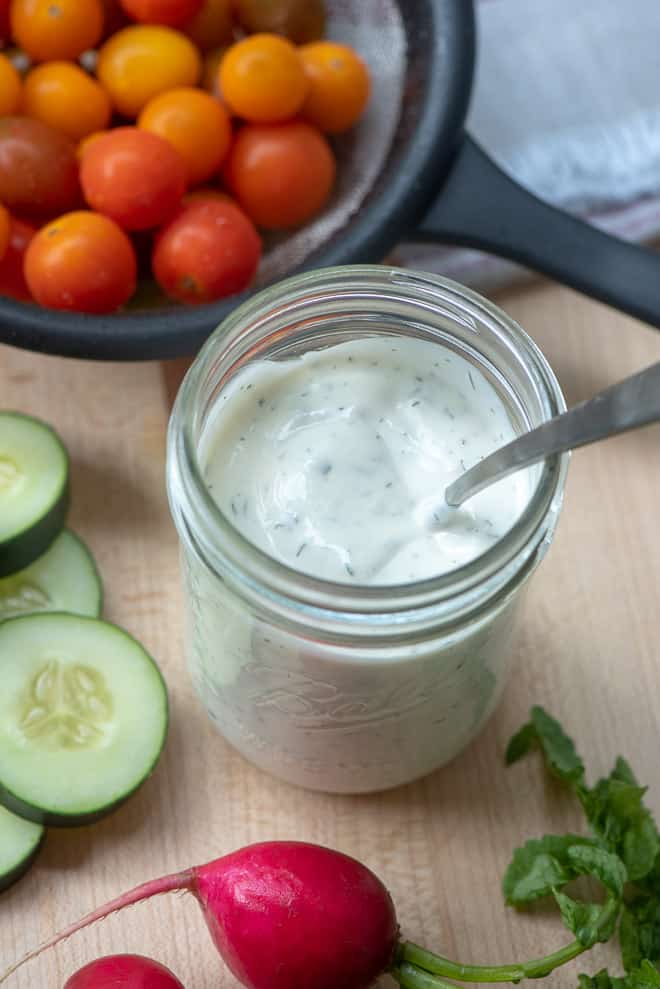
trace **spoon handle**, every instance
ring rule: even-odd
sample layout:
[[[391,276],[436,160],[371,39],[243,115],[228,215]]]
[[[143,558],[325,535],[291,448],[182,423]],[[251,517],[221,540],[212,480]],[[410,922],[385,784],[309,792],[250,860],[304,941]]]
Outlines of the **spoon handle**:
[[[463,474],[446,489],[445,496],[448,505],[455,507],[501,478],[553,455],[583,446],[660,420],[660,361],[646,369],[608,388],[563,414],[524,434],[479,462]]]

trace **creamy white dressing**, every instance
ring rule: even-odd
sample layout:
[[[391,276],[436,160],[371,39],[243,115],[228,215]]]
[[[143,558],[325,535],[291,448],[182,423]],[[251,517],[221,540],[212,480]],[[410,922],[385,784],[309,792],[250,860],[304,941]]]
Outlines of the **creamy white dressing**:
[[[287,360],[252,362],[234,376],[222,392],[208,422],[201,445],[201,460],[208,487],[221,509],[244,536],[273,557],[305,573],[335,581],[376,585],[406,583],[445,573],[476,558],[511,528],[531,497],[534,472],[520,471],[472,498],[462,509],[442,511],[444,488],[469,467],[517,435],[503,401],[485,376],[465,358],[438,344],[419,339],[380,336],[353,340]]]

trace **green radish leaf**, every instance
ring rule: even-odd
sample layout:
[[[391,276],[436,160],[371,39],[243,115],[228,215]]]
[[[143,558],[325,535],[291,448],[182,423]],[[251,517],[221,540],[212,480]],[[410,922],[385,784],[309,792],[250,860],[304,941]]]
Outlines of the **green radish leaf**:
[[[579,989],[628,989],[628,980],[624,978],[610,976],[607,970],[603,969],[594,976],[590,976],[582,974],[578,976],[578,983]]]
[[[567,859],[576,874],[591,876],[600,881],[608,890],[617,901],[622,898],[627,875],[624,864],[618,856],[600,847],[581,844],[582,845],[573,845],[567,849]]]
[[[547,835],[543,838],[530,840],[515,850],[512,860],[503,878],[503,890],[507,903],[516,906],[530,903],[543,897],[551,895],[554,889],[561,887],[580,873],[568,856],[569,849],[584,845],[588,847],[596,846],[595,840],[571,834],[566,835]]]
[[[640,932],[638,922],[629,908],[624,906],[619,927],[619,941],[623,966],[628,973],[641,965],[642,957],[640,945]]]
[[[522,727],[509,741],[505,754],[505,759],[506,765],[510,765],[518,761],[531,752],[535,746],[537,741],[537,735],[533,724],[529,722]]]
[[[607,941],[612,933],[611,924],[609,931],[600,931],[598,923],[603,909],[602,904],[580,902],[555,889],[554,895],[560,909],[561,914],[565,924],[584,948],[590,948],[599,941]]]
[[[655,963],[660,963],[660,899],[653,897],[640,896],[624,907],[619,931],[622,959],[626,972],[638,968],[644,958]]]
[[[630,989],[660,989],[660,973],[654,964],[646,959],[641,962],[640,967],[629,973],[626,986]]]
[[[618,854],[624,862],[631,880],[643,879],[652,870],[660,848],[660,841],[653,818],[642,802],[646,789],[637,784],[630,768],[624,760],[619,758],[610,776],[600,780],[589,790],[582,790],[578,793],[591,828],[604,842],[610,850]]]
[[[560,724],[540,707],[533,707],[531,711],[531,720],[521,728],[511,740],[506,751],[506,761],[509,765],[526,755],[535,747],[539,747],[543,754],[547,767],[555,776],[574,787],[582,782],[584,777],[584,765],[576,750],[573,742],[564,732]]]

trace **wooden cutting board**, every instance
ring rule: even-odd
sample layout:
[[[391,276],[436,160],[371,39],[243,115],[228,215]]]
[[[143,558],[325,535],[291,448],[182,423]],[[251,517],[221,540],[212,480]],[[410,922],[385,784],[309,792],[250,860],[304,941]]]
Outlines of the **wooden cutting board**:
[[[547,705],[576,737],[592,774],[607,771],[617,753],[625,753],[650,790],[650,804],[660,813],[660,780],[657,773],[660,732],[660,427],[654,427],[580,452],[573,458],[559,536],[528,593],[524,624],[517,642],[515,673],[502,704],[479,739],[448,768],[415,785],[372,797],[337,797],[304,792],[268,778],[233,753],[211,726],[192,693],[184,666],[176,536],[168,514],[164,482],[168,387],[180,369],[152,364],[114,365],[67,361],[0,347],[0,407],[15,407],[51,421],[65,438],[74,462],[71,525],[90,543],[106,583],[106,615],[140,638],[161,664],[171,691],[173,717],[166,753],[155,775],[125,807],[102,823],[84,829],[52,831],[32,873],[0,898],[0,969],[54,930],[106,899],[143,880],[207,860],[240,845],[260,839],[293,838],[322,842],[357,856],[378,872],[394,894],[404,935],[462,961],[503,962],[537,956],[566,942],[567,936],[551,910],[521,916],[504,907],[498,885],[513,847],[529,837],[582,826],[575,807],[544,780],[535,758],[507,771],[501,762],[505,743],[534,702]],[[538,284],[497,300],[535,337],[554,366],[571,404],[660,357],[660,335],[564,289]],[[20,989],[60,989],[71,971],[104,952],[131,951],[152,955],[174,969],[188,989],[218,989],[235,985],[214,952],[194,901],[169,895],[112,918],[24,969],[6,985]],[[573,987],[577,970],[595,971],[608,956],[608,948],[597,948],[590,959],[552,976],[547,985]]]

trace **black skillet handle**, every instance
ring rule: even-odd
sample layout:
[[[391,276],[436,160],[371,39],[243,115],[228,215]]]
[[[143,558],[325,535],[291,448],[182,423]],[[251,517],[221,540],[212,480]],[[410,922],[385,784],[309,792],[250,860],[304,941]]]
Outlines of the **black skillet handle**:
[[[414,236],[415,240],[449,243],[480,249],[504,257],[547,275],[587,295],[660,328],[660,254],[615,238],[543,202],[510,179],[471,138],[467,137],[459,148],[441,193]]]

